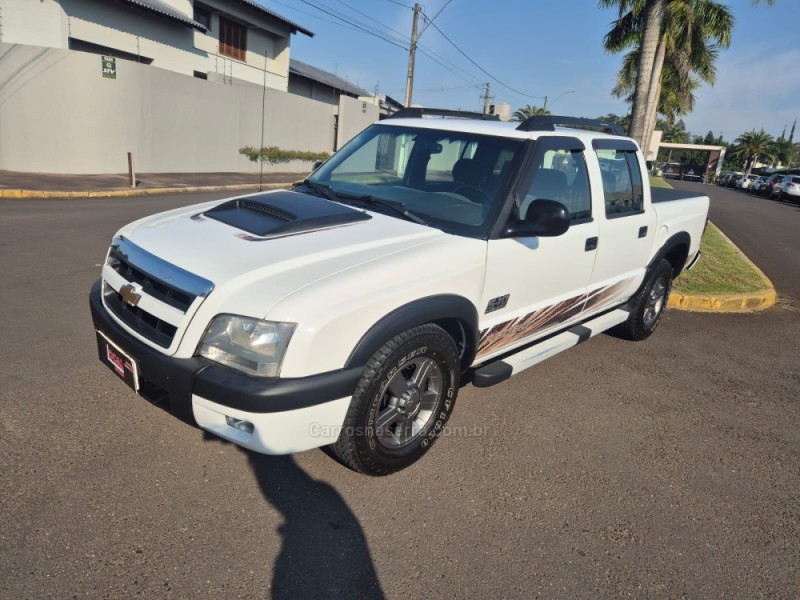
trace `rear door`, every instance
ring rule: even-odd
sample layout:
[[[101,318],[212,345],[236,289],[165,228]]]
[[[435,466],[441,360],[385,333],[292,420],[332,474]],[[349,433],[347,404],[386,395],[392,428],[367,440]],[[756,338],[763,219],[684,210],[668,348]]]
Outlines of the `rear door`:
[[[524,217],[531,206],[539,199],[555,200],[565,205],[570,211],[571,225],[567,232],[558,237],[522,237],[489,239],[487,249],[487,275],[481,308],[481,338],[478,351],[478,360],[482,360],[519,346],[578,320],[582,312],[588,284],[594,265],[598,226],[592,212],[591,192],[584,143],[574,137],[546,136],[537,141],[530,161],[516,188],[515,203],[501,223],[505,224]]]
[[[602,213],[598,217],[600,231],[598,241],[596,262],[588,285],[589,291],[585,308],[586,313],[597,312],[626,301],[634,294],[643,280],[648,259],[657,234],[657,217],[645,189],[647,173],[642,168],[643,160],[634,143],[628,140],[596,139],[593,143],[593,156],[590,156],[589,167],[592,172],[593,192],[603,199]]]

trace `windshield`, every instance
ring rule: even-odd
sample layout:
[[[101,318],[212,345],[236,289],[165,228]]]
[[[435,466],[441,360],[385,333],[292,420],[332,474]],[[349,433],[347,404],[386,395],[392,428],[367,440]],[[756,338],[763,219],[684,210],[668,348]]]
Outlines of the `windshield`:
[[[307,181],[328,186],[331,199],[348,203],[364,199],[363,208],[402,218],[396,211],[386,210],[377,200],[393,202],[433,226],[461,235],[482,236],[489,225],[491,216],[501,200],[500,193],[512,170],[511,165],[522,149],[522,140],[430,129],[380,125],[374,125],[357,136],[314,173]]]

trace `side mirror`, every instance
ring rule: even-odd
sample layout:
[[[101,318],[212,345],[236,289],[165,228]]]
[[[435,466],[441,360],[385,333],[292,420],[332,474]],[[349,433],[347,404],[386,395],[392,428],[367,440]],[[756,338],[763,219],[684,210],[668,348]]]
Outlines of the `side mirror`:
[[[567,208],[559,202],[543,199],[538,199],[529,206],[525,219],[512,224],[507,232],[510,237],[530,236],[545,237],[554,237],[562,235],[570,228],[570,214]]]

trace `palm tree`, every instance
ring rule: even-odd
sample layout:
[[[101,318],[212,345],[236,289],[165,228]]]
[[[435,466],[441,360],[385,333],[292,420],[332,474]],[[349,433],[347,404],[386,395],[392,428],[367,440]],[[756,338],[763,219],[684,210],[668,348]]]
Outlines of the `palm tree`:
[[[637,76],[634,85],[631,122],[628,133],[643,146],[644,130],[649,108],[647,100],[655,67],[664,14],[668,0],[598,0],[601,7],[618,6],[619,18],[615,25],[621,37],[628,40],[623,47],[630,47],[635,39],[640,50],[636,72]],[[612,50],[607,35],[604,44],[608,52],[615,52],[621,49]]]
[[[604,39],[606,51],[613,52],[630,49],[624,59],[615,90],[618,96],[628,95],[634,106],[634,116],[629,133],[646,148],[656,123],[656,115],[659,111],[672,122],[677,115],[685,114],[693,108],[694,98],[692,91],[698,87],[701,81],[713,84],[715,77],[715,63],[719,48],[728,47],[733,26],[733,15],[727,7],[713,0],[667,0],[661,10],[660,29],[652,62],[652,70],[649,75],[644,114],[641,122],[635,122],[642,79],[639,75],[645,51],[644,40],[652,21],[645,9],[654,0],[601,0],[601,6],[619,6],[620,16]]]
[[[745,164],[745,168],[746,174],[749,174],[755,163],[759,161],[766,163],[772,162],[773,157],[772,154],[774,138],[762,129],[759,131],[751,130],[740,135],[734,142],[734,146],[730,154],[733,160]]]
[[[792,142],[788,139],[782,137],[773,141],[768,149],[768,153],[771,157],[773,167],[777,166],[779,162],[782,166],[790,166],[792,159]]]
[[[547,115],[551,114],[549,110],[538,106],[527,105],[515,111],[512,116],[512,120],[522,122],[533,116]]]
[[[679,52],[665,64],[676,62],[676,66],[691,64],[691,69],[681,68],[679,72],[685,80],[693,70],[704,81],[709,74],[713,83],[713,68],[718,48],[727,46],[730,42],[730,33],[733,27],[733,16],[725,6],[709,0],[597,0],[600,7],[617,7],[619,17],[604,41],[606,51],[617,52],[629,48],[638,48],[631,109],[632,119],[628,133],[643,145],[648,141],[655,122],[656,109],[662,97],[661,90],[664,86],[662,72],[668,49]],[[703,68],[703,63],[712,68],[710,72]],[[749,0],[755,6],[760,0]],[[696,44],[698,39],[705,40],[703,44]],[[769,7],[774,0],[765,0]]]
[[[693,76],[682,74],[676,65],[676,61],[668,60],[664,66],[656,114],[661,114],[669,124],[674,123],[677,117],[687,114],[693,109],[695,100],[694,91],[700,84],[700,80]],[[636,77],[636,70],[639,59],[639,49],[633,49],[624,56],[622,66],[618,74],[617,85],[613,88],[612,93],[615,97],[625,98],[629,103],[633,102]],[[655,126],[655,121],[647,131],[649,139]]]

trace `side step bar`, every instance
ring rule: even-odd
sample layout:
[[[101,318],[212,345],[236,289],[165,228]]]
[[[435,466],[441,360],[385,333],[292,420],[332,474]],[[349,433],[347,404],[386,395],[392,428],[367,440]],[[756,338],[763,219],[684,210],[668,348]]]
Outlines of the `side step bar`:
[[[620,308],[575,326],[559,334],[521,350],[502,359],[487,364],[475,370],[472,384],[476,387],[487,387],[498,384],[516,374],[582,342],[627,320],[630,310]]]

